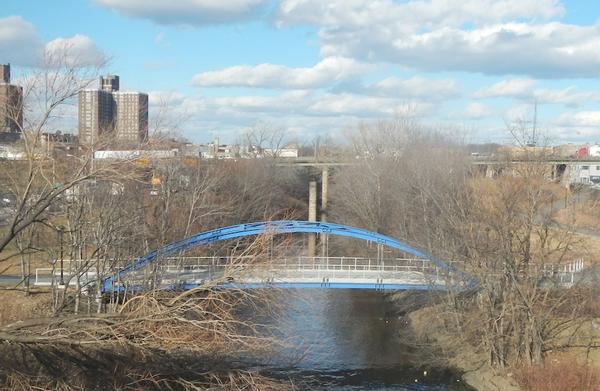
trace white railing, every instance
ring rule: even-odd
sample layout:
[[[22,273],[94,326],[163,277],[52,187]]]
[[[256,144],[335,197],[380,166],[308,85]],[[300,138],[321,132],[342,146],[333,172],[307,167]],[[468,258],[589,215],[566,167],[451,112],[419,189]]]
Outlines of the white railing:
[[[59,268],[36,268],[35,273],[35,278],[34,285],[39,286],[48,286],[57,285],[60,283],[61,269]],[[81,282],[87,282],[92,280],[96,278],[97,273],[95,271],[87,270],[79,272],[73,273],[69,272],[68,269],[64,269],[62,275],[63,273],[63,281],[70,281],[74,277],[79,276]]]
[[[329,278],[394,279],[413,279],[418,278],[431,281],[441,281],[452,275],[452,269],[442,268],[428,260],[416,258],[388,258],[334,257],[308,257],[304,256],[276,258],[271,260],[266,257],[245,256],[237,257],[167,257],[145,268],[130,273],[122,278],[131,281],[148,281],[156,279],[163,281],[204,281],[223,276],[227,268],[236,275],[290,278],[299,277]],[[540,270],[542,275],[562,285],[573,285],[577,280],[577,275],[586,267],[582,258],[565,265],[546,265]],[[94,280],[97,274],[91,268],[81,269],[84,265],[83,261],[73,260],[64,260],[63,278],[67,281],[78,275],[82,283]],[[57,262],[54,268],[36,268],[35,285],[52,285],[58,283],[61,271]]]
[[[280,258],[270,261],[254,257],[192,257],[180,258],[170,257],[161,262],[153,265],[160,280],[164,283],[199,281],[205,281],[223,276],[228,269],[228,275],[237,275],[244,279],[272,279],[283,278],[287,279],[310,278],[314,279],[331,278],[379,280],[434,281],[439,281],[446,277],[447,270],[440,268],[428,260],[413,258],[394,258],[382,259],[351,257],[292,257]],[[125,278],[130,281],[140,283],[152,278],[147,269],[133,272]]]

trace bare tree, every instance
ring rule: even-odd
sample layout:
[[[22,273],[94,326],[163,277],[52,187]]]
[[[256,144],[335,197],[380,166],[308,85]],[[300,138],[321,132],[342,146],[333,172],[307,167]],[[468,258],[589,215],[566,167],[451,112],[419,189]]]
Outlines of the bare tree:
[[[260,156],[267,156],[275,158],[279,157],[280,152],[287,142],[284,129],[271,123],[259,122],[245,132],[245,136],[248,153],[255,157]]]
[[[23,111],[16,108],[12,110],[14,122],[19,124],[24,159],[4,162],[0,180],[16,199],[16,204],[7,229],[0,234],[0,251],[4,250],[17,236],[31,225],[45,222],[48,209],[65,193],[80,183],[103,174],[103,170],[92,170],[90,163],[90,156],[71,157],[65,156],[55,157],[47,155],[42,145],[43,135],[60,115],[65,106],[68,106],[83,88],[87,87],[98,73],[99,67],[82,67],[70,57],[69,48],[62,50],[45,53],[43,66],[24,77],[23,100],[17,104],[23,104]],[[20,117],[24,112],[24,125],[20,126]]]

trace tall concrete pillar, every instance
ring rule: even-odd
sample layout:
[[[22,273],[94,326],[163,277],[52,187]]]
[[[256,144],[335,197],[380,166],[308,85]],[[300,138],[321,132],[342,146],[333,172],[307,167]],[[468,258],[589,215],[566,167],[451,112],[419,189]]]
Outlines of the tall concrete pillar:
[[[328,210],[327,212],[328,196],[328,169],[326,166],[322,171],[322,176],[321,209],[321,221],[326,222],[327,220],[327,216]]]
[[[574,173],[572,164],[567,164],[561,178],[561,184],[562,184],[568,188],[571,183],[572,183],[574,178],[573,177]]]
[[[322,182],[321,189],[321,214],[320,219],[323,223],[327,221],[328,213],[327,207],[328,201],[328,168],[324,167],[322,171],[322,175],[321,182]],[[321,234],[321,256],[325,257],[328,256],[328,236],[325,234]]]
[[[308,221],[315,222],[317,221],[317,185],[315,181],[309,181],[309,202]],[[312,233],[314,234],[309,234],[308,241],[308,256],[312,257],[316,256],[316,234]]]

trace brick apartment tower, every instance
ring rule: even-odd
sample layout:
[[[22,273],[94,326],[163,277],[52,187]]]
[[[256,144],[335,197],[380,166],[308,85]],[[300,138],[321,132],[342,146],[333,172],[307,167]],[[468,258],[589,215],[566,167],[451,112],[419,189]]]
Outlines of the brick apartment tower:
[[[2,136],[9,136],[11,134],[18,139],[23,125],[23,92],[22,87],[10,84],[11,80],[10,69],[10,64],[0,65],[0,138],[7,138]]]
[[[134,144],[146,141],[148,136],[148,95],[140,92],[119,92],[119,77],[115,75],[109,75],[100,79],[100,89],[87,89],[80,92],[79,97],[79,142],[83,144],[93,144],[103,137],[109,138],[113,141],[124,144]]]

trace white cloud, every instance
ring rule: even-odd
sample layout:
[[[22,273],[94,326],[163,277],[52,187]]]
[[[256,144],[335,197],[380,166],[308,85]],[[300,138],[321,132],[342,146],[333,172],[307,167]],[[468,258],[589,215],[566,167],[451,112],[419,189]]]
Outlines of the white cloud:
[[[411,0],[403,2],[396,2],[392,0],[330,0],[326,2],[319,0],[281,0],[275,19],[280,25],[299,24],[310,24],[328,27],[338,26],[342,30],[346,25],[353,29],[357,27],[377,27],[382,21],[393,22],[387,26],[395,26],[409,30],[430,29],[441,25],[459,27],[466,23],[480,24],[510,20],[517,18],[532,18],[545,20],[564,14],[564,9],[558,0],[463,0],[459,2],[443,0]]]
[[[561,114],[556,121],[558,125],[562,126],[573,127],[592,127],[597,128],[598,133],[600,133],[600,111],[582,111],[578,112],[569,112]]]
[[[51,63],[46,65],[55,65],[59,61],[64,65],[79,67],[100,65],[105,62],[107,57],[94,43],[88,36],[78,34],[74,36],[65,38],[57,38],[48,42],[44,43],[34,25],[19,16],[11,16],[0,20],[0,57],[3,61],[12,63],[13,65],[31,67],[43,65],[45,60]]]
[[[149,19],[159,24],[174,25],[201,26],[244,21],[255,18],[265,4],[265,0],[150,0],[95,0],[99,4],[110,8],[120,13],[131,17]]]
[[[532,116],[532,106],[529,104],[518,104],[508,108],[505,112],[504,119],[509,123],[529,120]]]
[[[476,91],[472,96],[478,99],[501,98],[513,98],[528,102],[532,104],[536,102],[540,104],[561,104],[568,107],[578,107],[590,102],[600,102],[600,92],[596,91],[581,91],[576,86],[571,86],[561,89],[534,88],[539,82],[529,79],[507,79]]]
[[[309,24],[318,26],[322,56],[341,56],[376,62],[388,62],[428,71],[462,71],[489,74],[519,74],[545,78],[592,77],[600,75],[600,25],[580,26],[548,21],[564,14],[564,9],[557,0],[468,0],[457,2],[442,0],[410,0],[403,2],[388,0],[333,0],[326,2],[318,0],[282,0],[276,16],[276,23],[281,26],[297,24]]]
[[[347,58],[331,57],[322,60],[311,68],[294,68],[266,63],[253,66],[243,65],[231,67],[219,70],[200,73],[193,76],[192,85],[204,87],[254,87],[284,89],[298,89],[323,87],[365,73],[370,67]]]
[[[214,131],[225,131],[236,133],[232,129],[240,130],[258,121],[276,122],[287,128],[292,128],[297,132],[309,135],[318,132],[336,132],[365,120],[391,119],[400,116],[422,116],[431,112],[435,108],[428,103],[381,97],[359,95],[347,93],[340,94],[311,92],[304,90],[289,90],[274,96],[262,96],[258,95],[248,96],[210,97],[200,95],[186,96],[172,92],[156,91],[150,93],[151,110],[157,110],[164,101],[168,102],[170,117],[175,118],[184,117],[190,119],[182,128],[187,136],[200,140],[200,136],[192,133],[201,132],[207,137]]]
[[[52,64],[56,63],[73,67],[85,67],[89,66],[100,67],[108,60],[103,51],[100,50],[90,38],[84,35],[78,34],[68,38],[58,38],[48,42],[45,46],[45,51],[46,59]]]
[[[187,96],[179,92],[175,91],[151,91],[148,93],[149,97],[149,105],[151,106],[171,105],[170,106],[182,104]]]
[[[428,79],[417,76],[407,79],[402,79],[395,77],[390,77],[375,83],[365,88],[365,92],[377,95],[402,98],[407,99],[418,99],[428,101],[437,101],[446,100],[453,97],[457,97],[461,92],[456,81],[448,79],[437,80],[435,79]]]
[[[585,142],[595,141],[600,139],[600,111],[581,111],[577,112],[567,112],[560,115],[553,121],[552,134],[559,139],[571,141],[577,140]]]
[[[413,102],[380,97],[373,97],[350,94],[328,94],[315,100],[307,107],[307,113],[314,115],[352,115],[358,117],[392,117],[398,115],[410,114],[412,116],[418,116],[422,115],[430,109],[430,105],[423,102]]]
[[[491,116],[493,114],[493,110],[488,106],[484,104],[478,103],[470,103],[465,107],[464,114],[466,118],[471,119],[480,119]]]
[[[4,61],[13,63],[14,65],[29,66],[35,65],[39,60],[43,52],[43,44],[34,25],[19,16],[12,16],[0,19],[0,58]]]
[[[507,80],[503,80],[488,87],[486,87],[474,93],[474,97],[482,99],[489,98],[507,97],[516,98],[531,97],[536,81],[529,79],[509,79]]]
[[[568,107],[578,107],[590,102],[600,102],[600,91],[579,91],[576,87],[572,86],[561,90],[541,89],[535,90],[533,94],[534,96],[534,100],[540,103],[562,104]]]

